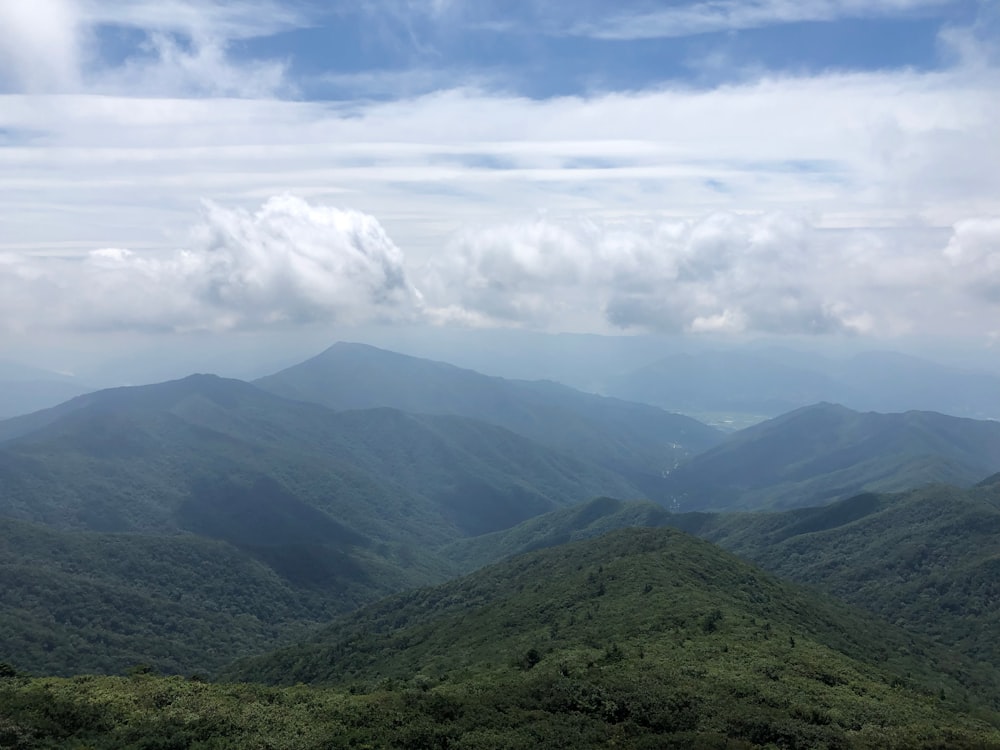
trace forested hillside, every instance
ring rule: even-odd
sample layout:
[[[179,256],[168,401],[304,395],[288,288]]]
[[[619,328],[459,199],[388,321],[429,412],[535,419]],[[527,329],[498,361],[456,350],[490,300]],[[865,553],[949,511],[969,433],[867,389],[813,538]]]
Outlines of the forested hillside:
[[[1000,747],[997,716],[987,705],[997,700],[996,686],[976,680],[960,659],[834,601],[782,583],[709,544],[673,530],[625,530],[597,539],[532,553],[444,585],[399,595],[340,620],[304,644],[235,667],[229,675],[289,684],[304,680],[328,686],[269,688],[252,685],[217,685],[149,677],[25,681],[15,677],[0,680],[5,735],[28,745],[41,734],[64,746],[76,743],[98,748],[170,743],[184,747],[210,741],[213,747],[265,746],[305,748],[365,746],[421,748],[650,747],[770,747],[949,748]]]

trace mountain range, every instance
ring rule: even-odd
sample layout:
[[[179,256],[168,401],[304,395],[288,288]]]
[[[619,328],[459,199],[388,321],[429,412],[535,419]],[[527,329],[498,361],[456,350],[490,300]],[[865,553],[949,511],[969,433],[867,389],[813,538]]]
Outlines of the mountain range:
[[[7,602],[33,602],[0,610],[6,641],[20,651],[22,667],[64,673],[88,669],[119,671],[143,650],[157,670],[211,672],[242,652],[276,646],[318,622],[395,591],[435,583],[520,551],[597,535],[621,525],[675,525],[707,535],[706,530],[680,524],[678,510],[794,507],[835,501],[863,490],[898,490],[941,481],[965,487],[1000,468],[997,424],[927,413],[861,414],[828,403],[805,408],[729,436],[653,407],[580,393],[556,384],[509,381],[359,345],[341,344],[298,366],[252,384],[203,374],[149,386],[111,389],[83,395],[51,409],[0,422],[0,514],[12,534],[5,556]],[[221,589],[195,587],[181,600],[172,581],[189,580],[192,565],[231,571]],[[152,555],[163,563],[155,572],[130,583],[118,562]],[[259,591],[266,607],[247,610],[241,624],[233,624],[242,604],[217,592],[243,589]],[[175,648],[149,624],[209,634]],[[131,612],[132,618],[111,618],[113,610]]]
[[[464,747],[594,746],[661,747],[1000,747],[997,562],[1000,558],[1000,478],[1000,424],[927,412],[861,413],[828,402],[807,406],[727,436],[686,417],[545,382],[511,381],[359,345],[341,344],[302,364],[252,383],[208,375],[84,394],[52,408],[0,423],[0,746],[201,746],[347,746]],[[82,671],[131,674],[130,678],[53,679]],[[288,686],[205,684],[212,675]],[[22,669],[50,675],[29,680]]]

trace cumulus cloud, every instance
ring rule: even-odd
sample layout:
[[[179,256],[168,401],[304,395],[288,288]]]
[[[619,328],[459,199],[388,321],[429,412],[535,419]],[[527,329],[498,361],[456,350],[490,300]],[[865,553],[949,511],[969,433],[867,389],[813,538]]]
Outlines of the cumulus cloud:
[[[944,253],[970,290],[991,302],[1000,302],[1000,217],[972,218],[957,223]]]
[[[828,239],[820,238],[808,222],[780,213],[750,215],[716,213],[693,221],[557,221],[546,218],[461,233],[450,245],[443,261],[430,264],[425,287],[430,300],[447,300],[450,311],[463,310],[466,317],[543,326],[590,309],[615,327],[680,332],[759,332],[805,334],[863,332],[871,328],[871,315],[853,299],[856,293],[835,281],[843,277],[847,254]]]
[[[256,213],[206,203],[204,221],[193,231],[191,247],[170,253],[145,254],[121,248],[96,249],[82,259],[17,257],[10,253],[0,259],[0,294],[4,301],[4,321],[9,330],[23,330],[37,325],[90,330],[221,330],[264,327],[275,324],[326,321],[356,322],[405,318],[419,307],[419,296],[407,280],[402,253],[374,218],[358,211],[311,205],[295,196],[270,198]]]

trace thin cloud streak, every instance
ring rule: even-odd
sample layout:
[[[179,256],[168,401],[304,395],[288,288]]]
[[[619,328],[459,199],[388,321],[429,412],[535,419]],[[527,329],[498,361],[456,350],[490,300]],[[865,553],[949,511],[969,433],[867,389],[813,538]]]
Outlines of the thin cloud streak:
[[[811,22],[826,22],[847,19],[905,16],[920,11],[948,5],[948,0],[886,0],[882,2],[859,0],[715,0],[653,11],[616,15],[600,19],[592,19],[570,26],[567,34],[609,40],[631,40],[686,37],[700,34],[739,31],[792,23]]]

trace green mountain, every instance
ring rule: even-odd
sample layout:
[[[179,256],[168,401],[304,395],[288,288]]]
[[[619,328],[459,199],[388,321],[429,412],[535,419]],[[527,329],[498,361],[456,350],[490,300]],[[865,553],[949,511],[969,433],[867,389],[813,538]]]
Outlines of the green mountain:
[[[415,706],[446,703],[442,727],[497,737],[502,730],[526,739],[525,728],[547,727],[546,738],[571,729],[582,733],[584,747],[617,739],[627,746],[723,746],[741,739],[750,746],[895,747],[1000,745],[1000,733],[953,713],[998,700],[996,684],[978,681],[959,658],[837,602],[778,581],[708,543],[670,529],[628,529],[596,539],[529,553],[443,585],[397,595],[347,616],[305,643],[235,665],[227,676],[282,684],[309,683],[339,686],[358,694],[380,689],[407,690]]]
[[[588,461],[594,461],[627,477],[647,494],[655,497],[661,490],[661,475],[686,457],[719,443],[723,436],[719,432],[695,420],[649,406],[588,394],[548,381],[505,380],[437,362],[402,355],[360,344],[338,343],[312,359],[255,382],[262,388],[285,397],[318,403],[337,410],[391,407],[415,413],[460,415],[500,425],[516,433]]]
[[[995,670],[1000,669],[1000,648],[994,635],[1000,631],[1000,484],[993,482],[969,489],[935,486],[898,494],[865,494],[827,506],[772,514],[719,515],[703,525],[699,533],[780,576],[816,586],[898,624],[954,648]]]
[[[900,414],[859,413],[840,406],[826,403],[800,409],[736,433],[723,444],[698,455],[671,473],[668,480],[671,508],[682,511],[702,510],[773,509],[818,505],[865,491],[897,491],[936,482],[967,486],[1000,469],[1000,423],[958,418],[930,412],[908,412]]]
[[[58,643],[71,642],[91,611],[108,611],[110,601],[128,615],[115,637],[99,648],[25,650],[23,661],[15,644],[26,639],[12,634],[5,657],[19,666],[62,672],[96,668],[117,653],[115,664],[138,657],[166,671],[208,671],[235,654],[199,636],[206,627],[220,628],[207,597],[181,614],[190,624],[174,635],[193,647],[172,651],[145,638],[145,633],[173,617],[165,611],[173,591],[169,580],[189,577],[201,558],[216,560],[222,554],[241,560],[229,581],[234,589],[257,587],[261,570],[276,578],[278,587],[310,602],[305,608],[277,608],[246,626],[264,634],[243,639],[244,653],[277,643],[289,629],[406,587],[444,580],[454,567],[434,550],[453,539],[507,527],[534,515],[608,493],[634,495],[638,492],[618,475],[541,446],[500,427],[459,417],[410,415],[391,409],[336,413],[316,405],[282,399],[246,383],[209,376],[193,376],[179,381],[91,393],[48,411],[3,423],[14,436],[0,443],[0,515],[62,531],[104,532],[104,536],[35,536],[40,550],[72,543],[77,561],[68,568],[35,564],[31,572],[21,566],[0,612],[0,619],[15,623],[22,615],[15,604],[31,588],[31,600]],[[130,560],[153,539],[168,571],[142,589],[124,587],[118,578],[106,582],[103,555],[86,549],[121,548]],[[48,623],[44,610],[64,612],[62,622]]]
[[[995,637],[1000,623],[1000,476],[968,489],[938,485],[896,494],[866,493],[824,506],[769,513],[670,513],[656,505],[603,498],[529,519],[513,528],[448,544],[445,553],[468,571],[524,552],[599,535],[618,528],[670,526],[703,537],[785,579],[814,586],[967,656],[991,670],[1000,669],[1000,650]]]

